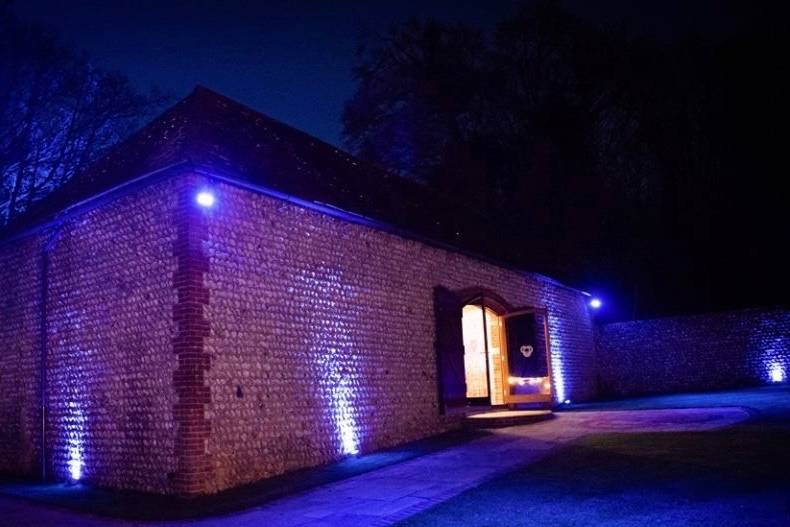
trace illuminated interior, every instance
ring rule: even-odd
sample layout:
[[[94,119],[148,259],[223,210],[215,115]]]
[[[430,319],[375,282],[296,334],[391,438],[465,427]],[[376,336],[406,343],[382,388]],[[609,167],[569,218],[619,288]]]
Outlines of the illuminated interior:
[[[509,401],[527,401],[525,398],[545,396],[551,396],[552,391],[551,380],[548,374],[544,376],[519,376],[511,371],[507,377]],[[533,353],[537,352],[544,358],[547,350],[546,336],[544,332],[545,317],[540,314],[536,314],[535,319],[535,338],[533,348]]]
[[[490,399],[490,404],[495,405],[504,404],[503,359],[501,317],[489,308],[471,304],[463,307],[462,325],[463,330],[465,379],[468,399]]]

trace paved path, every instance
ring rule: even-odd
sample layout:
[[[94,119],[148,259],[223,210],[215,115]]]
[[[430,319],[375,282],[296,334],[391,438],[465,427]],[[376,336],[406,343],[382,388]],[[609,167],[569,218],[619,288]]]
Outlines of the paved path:
[[[749,414],[740,407],[625,411],[562,412],[554,419],[534,424],[497,430],[493,434],[474,441],[276,500],[265,505],[222,517],[174,522],[133,522],[114,520],[32,504],[24,501],[0,496],[0,525],[105,527],[112,525],[122,526],[153,525],[167,527],[230,525],[237,527],[373,527],[389,525],[448,499],[497,475],[540,458],[551,449],[590,433],[656,431],[688,431],[716,429],[748,419]]]

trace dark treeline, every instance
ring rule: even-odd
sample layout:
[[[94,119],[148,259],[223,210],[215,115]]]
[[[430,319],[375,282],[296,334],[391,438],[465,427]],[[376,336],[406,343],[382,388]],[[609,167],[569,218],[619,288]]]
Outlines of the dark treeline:
[[[92,65],[89,59],[66,46],[46,29],[21,21],[14,15],[10,0],[0,0],[0,227],[11,221],[38,200],[65,182],[80,168],[130,133],[164,104],[167,98],[156,92],[142,93],[131,86],[127,78],[121,74],[104,71]]]
[[[787,19],[768,7],[757,24],[711,42],[693,35],[669,41],[635,35],[623,27],[605,27],[571,15],[558,1],[531,2],[488,35],[478,29],[415,19],[365,43],[355,73],[358,86],[343,115],[346,144],[355,153],[484,212],[487,232],[494,233],[519,263],[601,293],[611,306],[602,316],[613,319],[786,303],[786,240],[784,129],[788,120]]]
[[[788,121],[787,10],[781,2],[761,2],[760,14],[729,35],[708,39],[693,35],[663,40],[641,36],[622,26],[602,26],[568,13],[558,1],[536,1],[500,23],[494,32],[424,20],[407,22],[366,43],[355,71],[357,88],[343,115],[345,140],[352,151],[406,177],[421,181],[446,198],[447,206],[464,203],[489,239],[484,251],[601,294],[609,302],[604,317],[621,318],[787,303],[786,254],[785,128]],[[122,75],[101,70],[48,31],[15,18],[10,0],[0,0],[0,228],[144,122],[167,101],[159,93],[141,93]]]

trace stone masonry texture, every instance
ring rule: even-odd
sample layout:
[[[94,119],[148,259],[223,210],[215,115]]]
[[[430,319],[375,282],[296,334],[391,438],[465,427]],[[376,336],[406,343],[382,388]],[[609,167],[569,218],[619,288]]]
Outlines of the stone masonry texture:
[[[790,311],[783,309],[753,309],[740,311],[609,324],[601,327],[596,331],[596,340],[599,390],[602,396],[621,396],[641,394],[711,390],[771,383],[771,371],[782,372],[785,379],[790,371]]]
[[[65,480],[78,469],[83,479],[100,485],[156,492],[170,492],[173,486],[167,475],[177,470],[173,411],[176,400],[172,379],[176,361],[172,348],[173,312],[177,294],[172,284],[176,263],[173,253],[176,232],[173,218],[176,202],[171,183],[152,186],[64,221],[60,226],[0,247],[0,289],[3,295],[0,310],[0,470],[29,475],[38,474],[41,468],[41,424],[40,381],[42,349],[46,349],[47,404],[46,427],[46,466],[49,477]],[[42,260],[48,254],[47,293],[42,295]],[[46,335],[46,348],[42,344],[42,335]]]
[[[433,290],[437,285],[456,291],[484,288],[512,306],[544,307],[548,311],[555,400],[585,401],[597,396],[713,389],[768,383],[772,371],[790,369],[790,314],[785,310],[756,310],[605,325],[594,331],[583,294],[540,276],[516,271],[189,172],[141,188],[0,248],[0,343],[0,471],[31,475],[41,473],[42,378],[46,380],[45,467],[51,478],[65,480],[77,470],[85,481],[110,487],[186,495],[211,493],[296,469],[330,462],[346,455],[389,447],[460,426],[457,417],[441,415],[437,383]],[[217,203],[206,210],[194,204],[195,193],[210,188]]]
[[[457,421],[439,415],[432,289],[439,284],[455,291],[471,287],[487,287],[515,306],[548,307],[556,385],[561,397],[582,400],[594,396],[595,359],[591,323],[583,294],[538,277],[534,277],[336,218],[225,184],[214,185],[217,205],[206,212],[208,228],[205,250],[209,261],[206,282],[210,298],[207,309],[212,335],[205,341],[212,360],[207,376],[211,391],[209,453],[214,467],[209,486],[212,492],[298,468],[325,463],[352,452],[366,452],[435,434],[457,425]]]
[[[18,473],[29,473],[36,469],[40,427],[39,380],[40,349],[41,333],[39,312],[41,305],[41,238],[29,237],[11,247],[0,249],[0,334],[1,349],[0,356],[0,470]]]
[[[107,202],[46,229],[0,247],[2,302],[0,314],[0,471],[34,475],[41,469],[41,358],[46,357],[46,466],[49,476],[64,481],[77,470],[84,481],[112,487],[184,495],[210,493],[299,468],[326,463],[352,453],[367,452],[459,427],[458,419],[440,414],[436,369],[433,288],[440,285],[455,290],[479,287],[491,290],[512,305],[548,308],[556,398],[582,400],[595,396],[593,331],[583,294],[542,277],[514,271],[469,257],[186,172]],[[214,208],[202,209],[193,202],[196,191],[209,186],[218,198]]]

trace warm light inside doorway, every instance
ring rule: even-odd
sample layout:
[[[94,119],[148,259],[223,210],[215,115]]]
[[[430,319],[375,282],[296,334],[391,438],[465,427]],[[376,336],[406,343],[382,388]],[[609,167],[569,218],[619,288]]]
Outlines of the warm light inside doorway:
[[[495,405],[504,404],[503,361],[503,345],[501,317],[492,310],[478,305],[468,305],[463,308],[462,320],[464,347],[464,362],[467,391],[467,398],[478,399],[490,397],[490,404]]]

